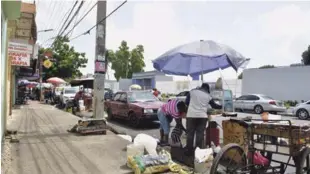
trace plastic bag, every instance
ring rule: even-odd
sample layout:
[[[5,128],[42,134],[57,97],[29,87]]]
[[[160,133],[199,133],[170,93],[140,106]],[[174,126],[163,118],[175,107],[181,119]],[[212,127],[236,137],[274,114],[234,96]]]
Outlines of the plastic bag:
[[[150,174],[164,172],[169,170],[170,169],[169,166],[171,159],[171,158],[168,152],[164,151],[159,154],[160,155],[156,155],[130,156],[128,158],[128,162],[127,160],[128,165],[132,168],[135,174]]]
[[[156,146],[157,148],[157,140],[151,136],[150,136],[146,134],[138,134],[134,139],[134,144],[139,145],[144,145],[145,148],[148,153],[148,154],[153,155],[157,155]]]

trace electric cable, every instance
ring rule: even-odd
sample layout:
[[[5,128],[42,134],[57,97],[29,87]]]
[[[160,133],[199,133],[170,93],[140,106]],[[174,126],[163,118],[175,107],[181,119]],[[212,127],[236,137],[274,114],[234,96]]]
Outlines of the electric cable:
[[[90,31],[95,28],[98,24],[105,20],[109,17],[114,13],[126,3],[127,3],[127,0],[124,1],[124,2],[117,7],[105,17],[102,19],[89,29],[87,31],[80,34],[69,40],[71,41],[80,37],[87,34],[90,34]]]
[[[55,37],[53,41],[50,45],[49,47],[52,47],[54,44],[57,37],[61,35],[59,34],[63,31],[64,27],[71,15],[78,2],[78,0],[76,0],[72,8],[71,8],[69,13],[61,28],[58,33]]]
[[[64,32],[65,32],[72,22],[77,15],[84,3],[84,1],[81,1],[81,2],[78,8],[74,14],[71,18],[70,20],[64,29],[61,33],[60,36],[62,36]]]
[[[97,4],[97,1],[84,15],[73,27],[74,28],[70,28],[72,29],[64,36],[66,36],[73,30],[74,30],[75,27],[89,14],[94,8]]]

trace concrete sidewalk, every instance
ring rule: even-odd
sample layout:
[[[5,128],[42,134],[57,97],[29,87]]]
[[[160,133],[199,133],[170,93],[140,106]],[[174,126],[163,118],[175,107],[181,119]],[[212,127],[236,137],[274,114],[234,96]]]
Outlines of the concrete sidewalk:
[[[45,174],[49,173],[54,174],[104,174],[120,174],[131,173],[129,169],[125,167],[126,159],[126,151],[123,150],[129,142],[109,132],[105,135],[100,135],[78,136],[65,131],[75,125],[79,118],[70,114],[57,109],[49,105],[40,104],[36,102],[31,103],[18,110],[14,111],[13,119],[8,122],[8,130],[18,130],[17,136],[20,141],[19,143],[4,143],[6,151],[4,156],[11,159],[10,164],[4,164],[7,171],[1,173],[16,174]]]

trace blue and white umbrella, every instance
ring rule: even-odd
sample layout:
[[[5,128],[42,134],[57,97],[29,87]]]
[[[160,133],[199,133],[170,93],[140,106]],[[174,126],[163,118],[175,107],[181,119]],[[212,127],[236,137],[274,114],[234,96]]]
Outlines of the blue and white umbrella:
[[[168,51],[159,57],[152,61],[153,62],[153,66],[156,70],[161,71],[167,74],[175,75],[188,76],[188,75],[195,76],[200,75],[221,69],[231,67],[237,71],[239,67],[243,67],[247,65],[250,59],[247,59],[242,55],[233,49],[228,46],[221,44],[215,42],[210,40],[202,41],[197,41],[183,45],[179,46]]]

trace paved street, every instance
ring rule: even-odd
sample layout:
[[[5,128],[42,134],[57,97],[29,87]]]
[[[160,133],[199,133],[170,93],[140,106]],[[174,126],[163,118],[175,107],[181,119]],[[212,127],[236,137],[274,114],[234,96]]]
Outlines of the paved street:
[[[148,134],[157,138],[159,138],[159,133],[158,128],[159,130],[159,123],[157,122],[148,123],[144,125],[141,126],[141,128],[137,129],[127,126],[127,125],[126,121],[121,120],[117,120],[115,121],[109,122],[111,126],[122,132],[124,132],[129,135],[134,136],[142,132]],[[298,124],[310,124],[310,119],[309,121],[299,120],[295,117],[289,116],[282,116],[282,119],[285,120],[290,120],[295,123]],[[238,117],[243,117],[252,116],[253,118],[260,119],[260,115],[248,113],[238,113]],[[217,123],[221,125],[221,122],[226,119],[230,119],[229,118],[221,117],[216,117],[215,120]],[[184,118],[183,121],[184,126],[186,125],[186,121]],[[173,128],[175,124],[174,120],[171,125],[172,127]]]
[[[129,142],[111,133],[107,135],[99,135],[79,136],[68,133],[66,130],[76,124],[79,118],[48,105],[44,105],[33,102],[31,104],[20,109],[18,115],[14,115],[12,122],[8,124],[8,129],[17,129],[20,143],[11,143],[11,169],[6,173],[13,174],[38,174],[47,173],[56,174],[54,173],[63,174],[89,173],[96,174],[114,174],[127,173],[130,171],[124,165],[126,162],[126,152],[123,150]]]

